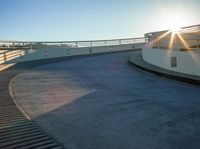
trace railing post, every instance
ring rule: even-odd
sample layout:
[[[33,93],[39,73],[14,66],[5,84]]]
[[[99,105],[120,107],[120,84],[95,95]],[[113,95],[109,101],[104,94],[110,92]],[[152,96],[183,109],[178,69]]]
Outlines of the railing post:
[[[121,45],[121,39],[119,39],[119,45]]]
[[[8,61],[7,60],[6,56],[6,52],[2,55],[4,55],[4,62]]]
[[[15,50],[15,43],[13,41],[13,50]]]
[[[93,45],[91,40],[90,46],[92,47]]]
[[[32,49],[32,42],[31,44],[31,51]]]

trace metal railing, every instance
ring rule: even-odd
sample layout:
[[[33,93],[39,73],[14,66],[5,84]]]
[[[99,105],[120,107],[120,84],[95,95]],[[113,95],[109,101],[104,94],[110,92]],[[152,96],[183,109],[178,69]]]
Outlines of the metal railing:
[[[36,49],[36,50],[41,48],[48,47],[66,47],[75,48],[88,47],[107,46],[119,45],[132,44],[143,43],[145,42],[145,38],[144,37],[141,37],[137,38],[130,38],[118,39],[104,40],[100,40],[82,41],[41,41],[18,41],[4,40],[0,40],[0,50],[17,50]]]
[[[147,41],[148,48],[149,47],[167,49],[179,50],[183,49],[192,50],[200,48],[200,26],[199,24],[197,25],[189,26],[180,28],[179,30],[175,32],[168,30],[156,32],[153,32],[145,34],[145,38]]]
[[[179,28],[181,29],[177,32],[184,33],[189,33],[200,32],[200,24],[196,25],[190,26]]]
[[[176,32],[180,33],[191,33],[200,32],[200,24],[196,25],[194,25],[190,26],[182,27]],[[164,30],[162,31],[150,32],[145,34],[145,37],[148,38],[148,37],[156,34],[157,35],[161,35],[166,33],[167,31],[169,33],[173,31],[168,30]]]

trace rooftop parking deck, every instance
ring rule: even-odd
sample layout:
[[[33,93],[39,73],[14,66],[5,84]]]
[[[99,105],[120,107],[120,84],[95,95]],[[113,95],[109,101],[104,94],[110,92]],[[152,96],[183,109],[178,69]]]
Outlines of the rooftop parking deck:
[[[199,148],[200,130],[200,102],[199,97],[200,87],[165,79],[139,71],[128,63],[129,57],[137,53],[137,51],[128,52],[114,53],[92,56],[80,57],[76,59],[66,60],[54,63],[42,65],[26,71],[18,75],[12,83],[12,92],[19,106],[39,125],[52,136],[64,144],[70,149],[90,149],[125,148],[129,149],[136,148],[151,149],[167,148]]]

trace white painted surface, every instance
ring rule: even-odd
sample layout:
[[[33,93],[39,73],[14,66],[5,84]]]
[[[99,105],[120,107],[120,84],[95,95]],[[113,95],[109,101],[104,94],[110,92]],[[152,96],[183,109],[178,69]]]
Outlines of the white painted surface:
[[[153,48],[143,48],[142,51],[142,55],[144,60],[149,63],[162,68],[174,71],[192,75],[200,76],[200,49],[196,49],[198,50],[187,52],[189,51],[171,51],[163,49]],[[177,67],[171,67],[171,57],[176,57],[177,61]]]
[[[20,51],[22,52],[18,53],[18,57],[4,62],[5,63],[14,63],[30,61],[37,60],[47,59],[52,58],[65,57],[79,55],[93,54],[98,53],[102,53],[119,51],[130,50],[136,48],[142,48],[144,44],[145,43],[139,43],[137,44],[127,44],[121,45],[105,46],[91,47],[73,48],[64,48],[62,47],[46,48],[34,50],[22,50]]]

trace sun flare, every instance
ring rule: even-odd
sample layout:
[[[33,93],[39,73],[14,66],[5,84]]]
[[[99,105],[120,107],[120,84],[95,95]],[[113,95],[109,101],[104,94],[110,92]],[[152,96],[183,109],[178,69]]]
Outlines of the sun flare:
[[[178,31],[181,27],[183,27],[187,25],[189,21],[188,19],[189,19],[185,13],[179,9],[177,7],[177,10],[171,9],[167,10],[163,10],[163,16],[161,20],[163,21],[161,21],[163,25],[162,26],[171,31],[174,32]]]
[[[176,17],[173,16],[169,18],[167,18],[165,24],[166,22],[166,26],[170,31],[174,32],[178,31],[181,27],[184,27],[186,22],[184,18],[180,16],[174,16]]]

